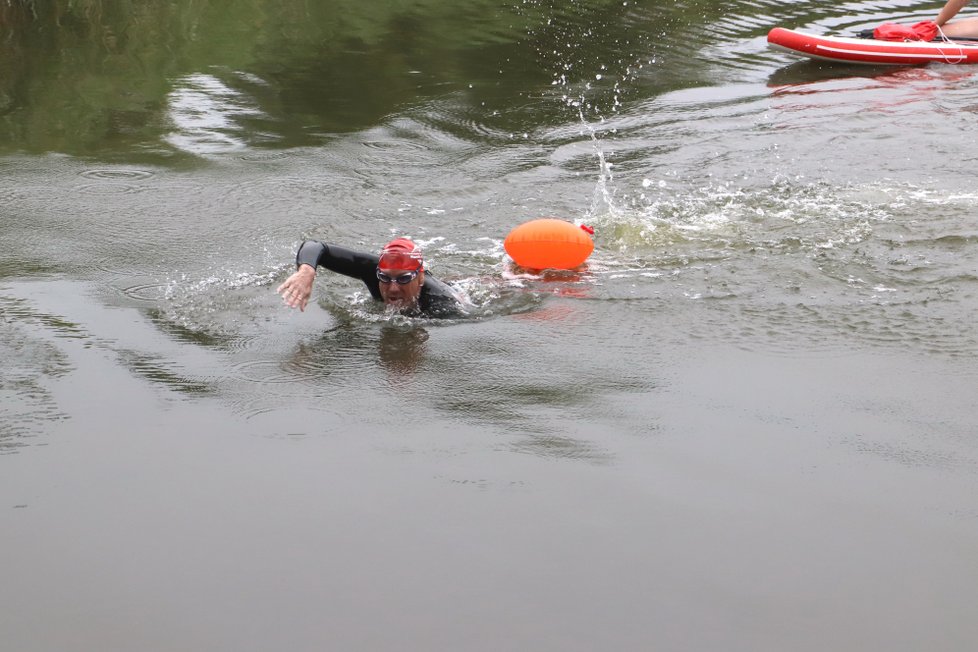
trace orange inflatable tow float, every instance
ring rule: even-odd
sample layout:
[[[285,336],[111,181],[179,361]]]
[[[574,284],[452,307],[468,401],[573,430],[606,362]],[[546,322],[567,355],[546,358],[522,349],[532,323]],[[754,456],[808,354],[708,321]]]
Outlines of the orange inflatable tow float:
[[[559,269],[568,270],[578,268],[592,252],[594,247],[591,237],[594,232],[593,228],[583,225],[579,227],[563,220],[551,218],[531,220],[516,227],[504,239],[504,248],[508,255],[521,267],[532,269]]]

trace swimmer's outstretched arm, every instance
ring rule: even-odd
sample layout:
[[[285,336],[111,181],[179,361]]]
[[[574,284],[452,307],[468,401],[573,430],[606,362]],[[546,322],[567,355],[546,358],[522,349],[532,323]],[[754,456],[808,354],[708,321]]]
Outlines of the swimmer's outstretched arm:
[[[367,254],[313,240],[308,240],[303,242],[296,254],[297,271],[288,278],[276,291],[281,294],[286,304],[292,308],[299,307],[303,312],[310,298],[317,268],[321,266],[331,271],[355,278],[364,282],[375,298],[380,298],[375,274],[379,256],[375,254]]]
[[[285,304],[291,308],[299,308],[302,312],[307,305],[312,292],[313,285],[316,275],[316,268],[308,264],[300,264],[297,270],[282,284],[275,291],[282,296]]]

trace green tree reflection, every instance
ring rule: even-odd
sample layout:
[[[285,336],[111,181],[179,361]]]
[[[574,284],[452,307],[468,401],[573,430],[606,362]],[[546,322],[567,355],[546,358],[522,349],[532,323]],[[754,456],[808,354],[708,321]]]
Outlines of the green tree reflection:
[[[245,93],[250,104],[235,115],[253,145],[278,147],[305,144],[326,134],[362,129],[421,97],[468,88],[473,81],[496,83],[505,68],[509,84],[536,89],[549,87],[553,73],[540,64],[539,53],[558,51],[548,40],[567,39],[560,26],[576,24],[612,24],[628,5],[617,0],[529,1],[506,4],[485,0],[458,3],[447,0],[227,0],[154,2],[127,0],[10,0],[0,4],[0,152],[61,152],[78,155],[172,155],[175,149],[165,136],[176,128],[171,110],[174,98],[194,75],[212,77],[231,93]]]

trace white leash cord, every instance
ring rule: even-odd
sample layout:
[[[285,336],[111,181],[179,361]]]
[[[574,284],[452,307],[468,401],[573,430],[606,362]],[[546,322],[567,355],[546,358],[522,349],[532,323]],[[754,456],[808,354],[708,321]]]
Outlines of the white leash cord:
[[[944,57],[944,61],[949,64],[957,64],[961,63],[967,59],[963,49],[960,44],[954,43],[943,31],[940,26],[936,26],[942,41],[957,46],[958,50],[959,50],[957,59],[952,61],[944,50],[938,48],[938,52]]]

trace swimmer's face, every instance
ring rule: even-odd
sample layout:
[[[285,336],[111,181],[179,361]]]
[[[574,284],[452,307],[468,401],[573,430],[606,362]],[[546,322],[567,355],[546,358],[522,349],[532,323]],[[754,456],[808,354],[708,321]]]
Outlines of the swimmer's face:
[[[418,301],[424,281],[424,271],[422,267],[415,270],[409,269],[392,269],[378,270],[379,290],[384,303],[390,308],[402,309],[414,307]],[[397,281],[409,280],[405,284]]]

